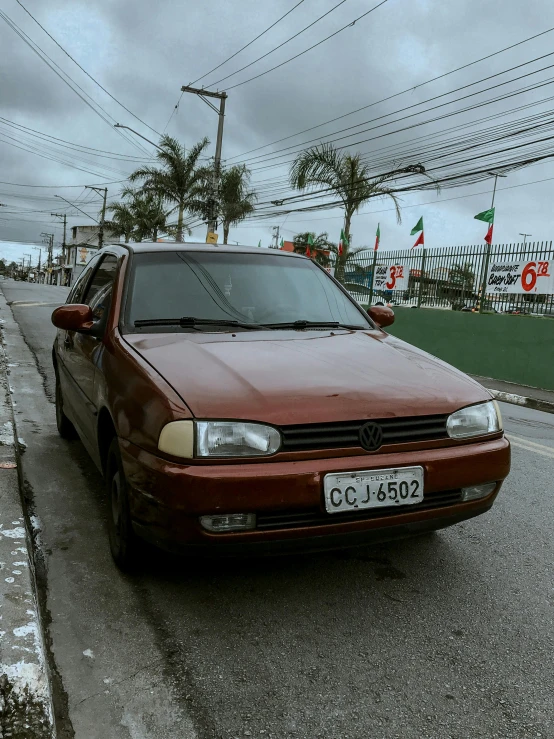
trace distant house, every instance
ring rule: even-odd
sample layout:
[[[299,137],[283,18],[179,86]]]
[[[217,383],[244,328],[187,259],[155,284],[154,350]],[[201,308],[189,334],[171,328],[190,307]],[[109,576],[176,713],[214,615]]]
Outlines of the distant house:
[[[71,238],[67,246],[65,258],[65,263],[55,268],[60,274],[61,281],[56,284],[63,284],[72,285],[82,271],[85,265],[98,250],[99,229],[99,225],[80,225],[71,227]],[[108,226],[104,226],[104,243],[119,242],[119,238],[113,235]]]
[[[282,250],[289,252],[294,252],[294,245],[292,241],[283,241],[283,245],[279,248]]]

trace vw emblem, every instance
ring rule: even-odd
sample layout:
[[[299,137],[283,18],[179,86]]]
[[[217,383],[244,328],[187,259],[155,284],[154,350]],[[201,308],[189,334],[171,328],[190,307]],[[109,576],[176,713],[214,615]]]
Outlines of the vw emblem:
[[[378,424],[369,422],[362,426],[359,432],[359,440],[362,447],[368,451],[375,451],[380,448],[383,442],[383,433],[382,429]]]

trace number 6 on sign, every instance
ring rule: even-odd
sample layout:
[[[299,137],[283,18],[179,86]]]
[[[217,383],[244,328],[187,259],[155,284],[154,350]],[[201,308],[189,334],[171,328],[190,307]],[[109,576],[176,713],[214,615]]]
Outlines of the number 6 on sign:
[[[522,286],[525,291],[530,292],[535,286],[537,281],[536,262],[529,262],[524,268],[522,272],[521,278]]]

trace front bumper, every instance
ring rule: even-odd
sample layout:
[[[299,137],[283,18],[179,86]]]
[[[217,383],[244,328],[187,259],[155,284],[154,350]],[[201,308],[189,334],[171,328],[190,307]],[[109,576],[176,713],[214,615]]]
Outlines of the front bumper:
[[[176,464],[151,454],[122,439],[121,452],[129,489],[131,509],[135,528],[140,535],[161,547],[173,551],[194,548],[231,552],[251,551],[256,552],[275,551],[282,552],[297,549],[328,549],[417,534],[447,526],[483,513],[491,507],[510,468],[510,445],[504,437],[475,443],[416,451],[295,461],[202,465]],[[424,508],[408,507],[391,511],[384,509],[382,515],[369,510],[368,515],[340,521],[340,513],[326,518],[323,502],[323,476],[331,472],[363,470],[419,465],[425,469],[425,495],[430,499],[443,492],[494,481],[498,483],[492,494],[483,499]],[[246,513],[267,514],[316,511],[320,514],[316,524],[221,534],[210,534],[200,526],[199,516],[207,514]]]

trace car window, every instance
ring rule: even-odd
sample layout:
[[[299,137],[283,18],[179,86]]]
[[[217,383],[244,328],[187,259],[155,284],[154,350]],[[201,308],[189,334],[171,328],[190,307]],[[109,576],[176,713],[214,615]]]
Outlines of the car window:
[[[110,305],[112,291],[118,267],[118,261],[116,257],[112,255],[106,255],[97,269],[85,292],[82,302],[91,307],[94,320],[99,320],[104,316]]]
[[[87,264],[79,276],[70,292],[66,302],[69,304],[79,304],[83,302],[83,294],[94,269],[97,265],[100,258],[99,256],[95,256]]]
[[[193,317],[207,319],[221,319],[264,324],[299,320],[347,323],[369,328],[368,320],[326,273],[309,260],[262,253],[214,252],[170,252],[139,254],[135,256],[125,323],[132,331],[136,320]]]

